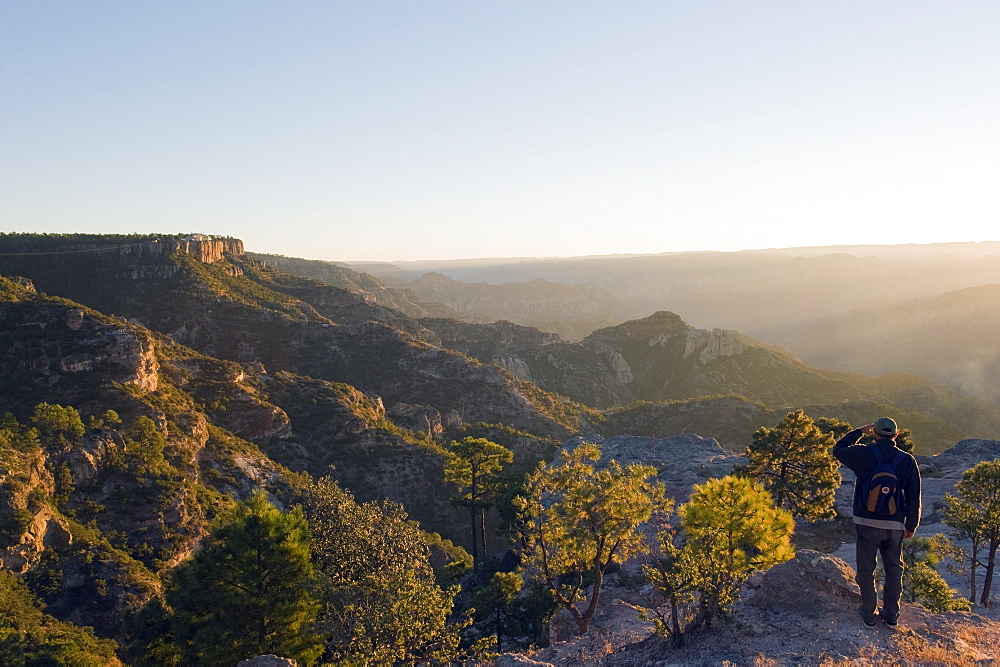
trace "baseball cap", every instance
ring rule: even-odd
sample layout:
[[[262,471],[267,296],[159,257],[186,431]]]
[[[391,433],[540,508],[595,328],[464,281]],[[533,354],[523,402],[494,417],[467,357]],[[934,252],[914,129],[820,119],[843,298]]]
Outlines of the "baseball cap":
[[[873,429],[876,434],[887,436],[894,436],[897,431],[897,427],[896,422],[892,419],[887,417],[883,417],[876,420],[873,425]]]

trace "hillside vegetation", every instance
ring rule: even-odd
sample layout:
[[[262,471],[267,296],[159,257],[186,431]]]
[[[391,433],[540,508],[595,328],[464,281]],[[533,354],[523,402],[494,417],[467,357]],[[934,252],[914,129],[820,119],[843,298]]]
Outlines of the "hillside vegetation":
[[[196,625],[199,588],[186,572],[212,572],[210,558],[255,525],[247,513],[295,528],[302,577],[326,583],[296,601],[300,614],[318,613],[347,638],[355,621],[337,611],[362,594],[332,566],[337,552],[312,552],[322,576],[310,572],[304,515],[292,505],[316,503],[317,492],[341,509],[396,531],[413,565],[374,573],[358,566],[371,585],[363,591],[377,608],[400,585],[434,601],[435,622],[423,637],[391,644],[401,660],[483,655],[485,639],[537,644],[554,609],[540,590],[520,587],[508,549],[525,519],[514,510],[540,464],[588,439],[646,435],[659,442],[683,432],[670,466],[682,468],[698,446],[707,451],[701,468],[672,470],[670,497],[682,500],[705,469],[729,461],[718,445],[741,452],[759,426],[774,426],[792,409],[860,425],[886,413],[911,430],[918,453],[936,453],[964,438],[1000,433],[1000,418],[991,405],[915,376],[895,372],[878,377],[813,368],[785,350],[732,330],[697,329],[667,310],[598,329],[576,343],[524,324],[462,321],[362,274],[330,269],[332,285],[245,255],[241,241],[192,235],[0,235],[0,558],[13,579],[0,581],[16,633],[16,654],[65,663],[157,662],[214,654],[193,636],[174,633]],[[457,486],[446,482],[458,442],[485,438],[505,452],[503,470],[464,505]],[[477,523],[489,532],[460,597],[456,584],[471,565],[464,550]],[[300,655],[365,656],[364,649],[326,646],[310,635]],[[361,530],[373,553],[400,547]],[[381,645],[379,625],[365,631],[371,646]],[[371,560],[353,544],[352,559]]]

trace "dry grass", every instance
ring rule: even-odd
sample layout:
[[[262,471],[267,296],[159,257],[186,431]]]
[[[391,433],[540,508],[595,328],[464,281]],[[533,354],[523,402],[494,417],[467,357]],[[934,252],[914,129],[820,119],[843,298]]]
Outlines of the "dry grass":
[[[887,655],[886,650],[873,646],[863,647],[856,658],[844,659],[827,658],[819,662],[820,667],[898,667],[902,665],[925,667],[974,667],[976,660],[956,655],[953,651],[938,644],[933,644],[920,638],[915,638],[913,642],[901,643],[898,648],[898,653],[894,655]],[[777,663],[761,655],[754,661],[754,667],[776,667]]]
[[[849,659],[835,659],[826,657],[819,663],[820,667],[866,667],[870,666],[887,667],[890,665],[898,664],[898,661],[889,662],[885,661],[879,653],[879,649],[873,646],[866,646],[861,649],[857,658]]]
[[[928,642],[922,642],[922,645],[906,645],[901,647],[901,656],[910,664],[925,667],[971,667],[976,664],[976,660],[960,656],[938,644],[932,644]]]

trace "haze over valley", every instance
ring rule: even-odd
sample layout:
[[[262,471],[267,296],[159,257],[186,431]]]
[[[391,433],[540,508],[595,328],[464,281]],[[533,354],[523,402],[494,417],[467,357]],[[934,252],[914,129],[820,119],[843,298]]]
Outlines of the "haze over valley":
[[[981,0],[808,3],[780,0],[739,3],[574,0],[471,2],[213,0],[209,3],[17,1],[0,4],[0,184],[0,665],[291,667],[329,665],[925,665],[989,665],[1000,657],[1000,298],[1000,95],[1000,4]],[[875,525],[899,539],[904,565],[899,619],[888,600],[872,627],[861,536]],[[854,464],[889,453],[889,435],[898,451],[871,476]]]
[[[422,300],[440,303],[468,316],[502,319],[560,334],[566,340],[578,340],[601,327],[664,310],[676,313],[696,328],[735,330],[782,347],[815,367],[874,375],[896,372],[912,373],[986,400],[998,401],[997,366],[1000,350],[996,292],[1000,283],[1000,242],[883,246],[844,246],[759,250],[730,253],[673,253],[656,256],[489,260],[435,262],[355,263],[389,285],[408,290]]]
[[[950,450],[957,442],[991,442],[1000,431],[1000,407],[982,373],[997,368],[996,313],[1000,290],[992,283],[928,296],[926,283],[904,279],[919,267],[949,287],[994,279],[995,244],[942,249],[910,247],[904,259],[857,258],[850,249],[728,254],[703,253],[645,257],[478,263],[478,275],[532,278],[525,282],[462,281],[436,270],[404,282],[392,266],[379,277],[336,263],[245,252],[242,240],[201,235],[66,235],[0,234],[3,407],[18,421],[37,420],[42,405],[73,406],[95,426],[81,444],[34,462],[12,460],[11,465],[67,470],[73,484],[45,476],[19,478],[7,509],[38,527],[9,540],[4,563],[13,570],[35,572],[45,558],[57,558],[59,572],[81,567],[75,555],[45,546],[53,530],[73,530],[74,517],[126,537],[116,567],[140,577],[103,599],[100,615],[86,617],[101,636],[123,638],[119,615],[127,591],[153,583],[168,564],[185,559],[207,528],[205,509],[182,489],[244,497],[260,483],[287,495],[300,483],[287,474],[328,475],[360,501],[394,500],[425,528],[449,540],[438,558],[457,563],[454,544],[469,544],[460,512],[439,491],[449,440],[482,436],[511,448],[517,471],[552,458],[564,443],[612,438],[685,443],[692,437],[728,452],[743,452],[759,427],[770,427],[797,409],[813,419],[858,424],[884,413],[896,417],[922,456]],[[122,475],[114,466],[117,433],[94,417],[109,410],[126,423],[160,425],[164,465],[186,485],[161,491],[162,500],[184,505],[183,516],[163,516],[157,537],[135,528],[153,508],[116,504],[142,488],[141,478],[126,478],[107,496],[107,475]],[[729,327],[699,328],[665,308],[632,318],[642,304],[683,306],[704,322],[770,322],[769,339],[787,338],[827,364],[812,365],[787,349]],[[45,598],[66,619],[83,622],[75,603],[81,591],[56,587]],[[68,490],[64,504],[44,511],[29,494],[50,484]],[[913,372],[938,368],[928,357],[947,365],[952,375]],[[816,302],[838,303],[819,321]],[[503,548],[504,539],[483,537],[483,548]],[[884,289],[858,293],[878,276]],[[685,464],[674,460],[671,475],[685,475]],[[127,556],[139,541],[153,550]]]

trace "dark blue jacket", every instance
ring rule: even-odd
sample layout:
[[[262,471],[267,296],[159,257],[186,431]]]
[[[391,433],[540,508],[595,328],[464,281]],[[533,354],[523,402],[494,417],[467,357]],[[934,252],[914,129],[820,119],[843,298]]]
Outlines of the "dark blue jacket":
[[[897,521],[903,524],[907,531],[914,532],[919,524],[921,508],[921,483],[919,471],[915,459],[908,452],[898,467],[898,476],[902,493],[902,506],[896,514],[888,517],[871,513],[866,510],[861,496],[863,483],[872,473],[876,465],[875,457],[866,445],[857,444],[864,434],[861,428],[850,431],[838,440],[832,452],[846,467],[851,469],[857,476],[854,495],[853,510],[855,518]],[[886,460],[892,460],[900,451],[891,438],[876,437],[875,443]]]

